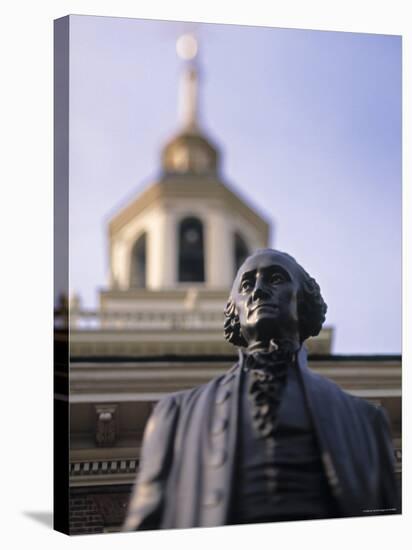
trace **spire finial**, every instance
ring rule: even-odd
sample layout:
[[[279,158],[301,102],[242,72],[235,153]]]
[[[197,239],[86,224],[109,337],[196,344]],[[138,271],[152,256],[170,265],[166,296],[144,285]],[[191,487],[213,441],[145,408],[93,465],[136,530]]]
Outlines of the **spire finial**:
[[[192,130],[196,130],[198,126],[198,70],[196,60],[198,49],[198,43],[194,34],[183,34],[177,39],[176,48],[178,56],[185,61],[185,67],[181,78],[179,98],[179,116],[181,123],[185,129]]]

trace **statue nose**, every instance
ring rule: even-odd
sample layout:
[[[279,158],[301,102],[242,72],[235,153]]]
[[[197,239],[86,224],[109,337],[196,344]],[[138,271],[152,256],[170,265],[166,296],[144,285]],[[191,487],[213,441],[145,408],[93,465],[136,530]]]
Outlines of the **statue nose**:
[[[267,293],[262,284],[263,283],[257,282],[255,286],[254,290],[252,294],[252,299],[255,300],[262,298],[267,296]]]

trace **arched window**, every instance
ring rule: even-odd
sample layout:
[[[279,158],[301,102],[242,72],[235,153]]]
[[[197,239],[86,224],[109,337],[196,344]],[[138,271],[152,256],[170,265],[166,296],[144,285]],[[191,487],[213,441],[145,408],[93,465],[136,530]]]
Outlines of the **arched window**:
[[[235,276],[239,268],[249,254],[248,248],[244,240],[239,233],[235,233],[234,238],[234,271]]]
[[[178,278],[179,282],[204,282],[204,251],[203,226],[201,221],[193,217],[183,219],[179,226],[179,231],[178,235],[179,243]]]
[[[145,288],[146,286],[146,232],[138,238],[133,247],[131,256],[130,277],[130,288]]]

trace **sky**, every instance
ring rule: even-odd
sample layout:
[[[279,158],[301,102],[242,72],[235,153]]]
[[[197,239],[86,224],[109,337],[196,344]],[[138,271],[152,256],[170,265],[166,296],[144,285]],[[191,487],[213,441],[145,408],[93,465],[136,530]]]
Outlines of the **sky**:
[[[70,35],[70,289],[80,295],[84,307],[97,307],[99,289],[108,288],[108,221],[121,207],[159,176],[161,148],[178,128],[178,86],[183,64],[176,54],[176,39],[185,32],[195,32],[200,45],[199,62],[201,67],[200,114],[201,126],[223,153],[222,178],[272,224],[271,246],[292,254],[319,283],[328,308],[326,325],[334,327],[333,353],[386,354],[401,353],[401,159],[402,120],[401,103],[401,38],[397,36],[158,21],[72,15]]]

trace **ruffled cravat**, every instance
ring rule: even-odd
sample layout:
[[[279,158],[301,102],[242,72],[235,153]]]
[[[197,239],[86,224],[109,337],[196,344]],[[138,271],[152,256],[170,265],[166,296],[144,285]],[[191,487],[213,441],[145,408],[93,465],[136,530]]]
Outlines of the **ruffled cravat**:
[[[288,368],[293,364],[295,356],[295,350],[290,346],[283,346],[276,349],[264,350],[247,350],[243,368],[247,371],[250,371],[248,393],[252,408],[252,417],[253,425],[259,437],[265,437],[273,436],[278,423],[278,413],[287,380]]]

